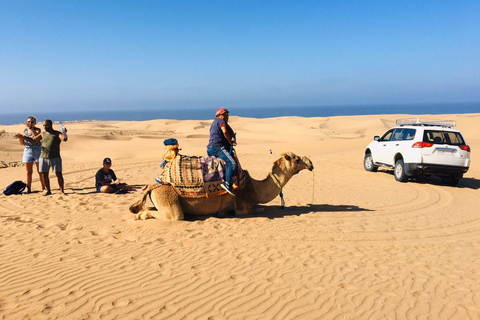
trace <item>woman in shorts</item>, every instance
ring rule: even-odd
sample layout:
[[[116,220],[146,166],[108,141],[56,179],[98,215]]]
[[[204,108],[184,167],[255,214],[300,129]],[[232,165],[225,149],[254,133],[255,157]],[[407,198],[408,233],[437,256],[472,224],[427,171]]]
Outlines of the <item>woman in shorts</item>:
[[[24,150],[22,162],[25,163],[25,166],[27,174],[27,193],[31,193],[31,188],[33,172],[33,164],[36,163],[37,172],[39,172],[39,160],[40,155],[41,151],[41,141],[33,143],[19,139],[20,143],[24,146]],[[38,135],[41,131],[41,129],[36,127],[36,118],[32,116],[29,116],[26,121],[25,124],[26,127],[23,133],[23,136],[31,138]],[[44,191],[45,187],[43,176],[39,173],[40,180],[42,187]]]

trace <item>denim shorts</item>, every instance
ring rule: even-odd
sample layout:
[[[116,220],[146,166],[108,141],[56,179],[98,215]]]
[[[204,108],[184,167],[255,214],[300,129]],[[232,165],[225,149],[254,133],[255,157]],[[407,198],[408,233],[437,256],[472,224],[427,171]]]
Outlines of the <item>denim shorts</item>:
[[[57,173],[62,172],[62,159],[60,158],[50,158],[52,159],[44,158],[40,158],[39,161],[39,172],[48,172],[51,167],[52,171],[52,172]]]
[[[39,146],[37,147],[29,148],[25,148],[24,151],[22,161],[24,163],[39,162],[39,158],[41,153],[41,147]]]
[[[101,193],[102,192],[101,189],[103,186],[99,184],[99,185],[96,186],[96,189],[97,193]],[[118,189],[117,186],[118,185],[106,185],[114,189]]]

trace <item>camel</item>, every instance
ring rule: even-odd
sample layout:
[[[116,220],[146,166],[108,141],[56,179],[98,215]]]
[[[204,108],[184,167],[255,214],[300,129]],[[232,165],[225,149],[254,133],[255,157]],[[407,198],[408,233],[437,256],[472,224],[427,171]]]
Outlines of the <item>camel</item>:
[[[140,200],[135,203],[130,207],[130,211],[137,214],[136,219],[144,220],[149,218],[153,218],[165,220],[184,220],[184,214],[197,215],[222,215],[233,210],[236,216],[244,215],[254,213],[256,204],[261,204],[270,202],[279,195],[282,189],[293,176],[304,169],[313,170],[313,165],[310,159],[304,156],[300,157],[291,152],[287,152],[282,154],[280,158],[274,162],[271,172],[269,172],[266,178],[260,181],[253,179],[245,169],[246,183],[242,189],[237,189],[234,196],[227,193],[219,196],[203,198],[181,198],[175,191],[171,185],[156,185],[148,186]],[[149,195],[154,207],[145,208],[145,202]]]

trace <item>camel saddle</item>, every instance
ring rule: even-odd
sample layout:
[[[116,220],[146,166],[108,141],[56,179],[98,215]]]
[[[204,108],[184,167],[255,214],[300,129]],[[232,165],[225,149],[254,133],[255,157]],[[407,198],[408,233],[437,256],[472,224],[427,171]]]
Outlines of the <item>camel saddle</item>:
[[[222,159],[214,157],[207,157],[187,156],[179,154],[172,160],[167,162],[159,178],[162,184],[171,184],[180,197],[189,198],[201,198],[218,196],[227,193],[220,185],[223,181],[224,173],[226,168],[225,163]],[[234,190],[243,188],[246,180],[245,174],[241,168],[236,155],[234,157],[238,166],[234,171],[232,177],[232,185]]]

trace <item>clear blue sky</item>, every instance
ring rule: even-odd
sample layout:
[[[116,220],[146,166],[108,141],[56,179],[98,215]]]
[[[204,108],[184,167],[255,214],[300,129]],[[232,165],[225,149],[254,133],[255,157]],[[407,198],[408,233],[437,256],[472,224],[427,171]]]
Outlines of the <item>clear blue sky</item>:
[[[385,103],[480,102],[480,1],[401,1],[257,1],[66,1],[40,1],[0,0],[0,112],[45,111],[57,108],[68,110],[186,107],[253,107],[376,104]]]

